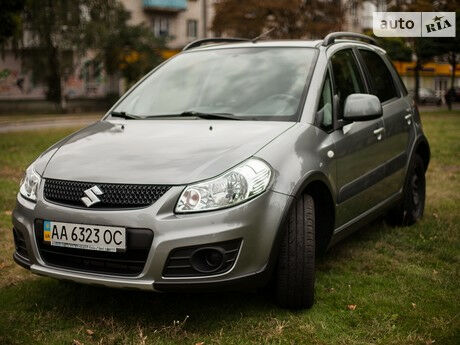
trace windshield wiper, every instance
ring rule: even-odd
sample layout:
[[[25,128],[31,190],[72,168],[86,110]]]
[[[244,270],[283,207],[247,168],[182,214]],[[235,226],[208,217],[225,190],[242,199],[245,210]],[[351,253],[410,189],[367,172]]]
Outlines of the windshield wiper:
[[[141,117],[135,115],[129,114],[124,111],[119,111],[121,112],[115,111],[113,111],[109,114],[113,117],[116,117],[126,119],[140,119]]]
[[[221,119],[240,120],[244,120],[230,113],[209,113],[194,111],[185,111],[181,113],[175,114],[156,115],[146,116],[142,116],[130,114],[123,111],[117,112],[119,111],[113,111],[109,114],[112,116],[127,119],[148,119],[163,118],[186,117],[197,117],[207,119]]]
[[[180,116],[193,116],[206,119],[222,119],[239,120],[243,120],[243,119],[234,115],[230,113],[208,113],[196,111],[185,111],[180,114],[177,115]]]

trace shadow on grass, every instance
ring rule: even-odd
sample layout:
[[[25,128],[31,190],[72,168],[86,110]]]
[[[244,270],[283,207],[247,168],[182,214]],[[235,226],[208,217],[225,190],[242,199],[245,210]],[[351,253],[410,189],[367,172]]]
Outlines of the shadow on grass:
[[[187,329],[212,332],[221,328],[223,324],[231,324],[243,318],[249,318],[262,315],[269,317],[274,315],[278,317],[290,313],[275,306],[273,296],[269,291],[247,292],[185,293],[155,293],[132,290],[123,290],[83,285],[70,282],[62,282],[47,278],[43,278],[32,281],[27,281],[0,291],[0,307],[3,303],[13,313],[17,310],[25,310],[27,314],[42,315],[51,312],[54,316],[63,320],[78,319],[82,324],[89,324],[109,321],[113,324],[131,325],[136,324],[146,325],[150,328],[156,328],[160,329],[172,325],[175,320],[182,321],[187,318]],[[375,240],[378,236],[379,231],[383,229],[383,224],[380,220],[360,230],[333,247],[331,251],[319,260],[319,270],[322,276],[327,275],[328,264],[333,263],[337,260],[346,260],[350,259],[348,251],[351,247],[359,247]]]

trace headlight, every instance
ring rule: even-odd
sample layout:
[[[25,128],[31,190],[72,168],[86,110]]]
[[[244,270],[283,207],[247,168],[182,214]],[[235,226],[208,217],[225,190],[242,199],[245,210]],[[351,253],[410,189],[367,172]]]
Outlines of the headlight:
[[[37,200],[37,192],[39,184],[40,184],[41,178],[34,170],[32,165],[27,168],[27,169],[23,178],[20,184],[20,194],[24,197],[30,200],[35,201]]]
[[[269,183],[271,175],[271,169],[266,163],[259,159],[251,158],[221,175],[215,178],[187,186],[181,195],[175,209],[176,213],[183,213],[213,210],[229,207],[239,204],[260,194],[265,191]]]

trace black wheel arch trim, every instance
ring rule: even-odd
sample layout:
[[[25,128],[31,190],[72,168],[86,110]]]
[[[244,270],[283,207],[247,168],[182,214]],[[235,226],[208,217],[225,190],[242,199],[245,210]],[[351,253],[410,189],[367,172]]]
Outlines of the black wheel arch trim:
[[[423,159],[425,166],[425,172],[428,168],[431,157],[431,151],[430,146],[428,140],[424,134],[420,134],[416,139],[413,144],[411,149],[409,158],[410,158],[407,163],[406,170],[406,172],[409,166],[409,162],[413,159],[414,154],[418,152],[421,147],[423,147],[424,153],[423,151],[424,156],[420,157]]]
[[[280,246],[281,240],[283,236],[286,223],[288,219],[290,209],[293,203],[299,196],[303,194],[309,185],[315,182],[321,182],[326,185],[334,205],[334,214],[335,210],[336,200],[330,182],[324,173],[318,171],[314,171],[305,176],[301,183],[297,184],[291,196],[285,206],[281,220],[271,249],[269,258],[265,270],[266,283],[269,282],[276,267]],[[334,218],[335,220],[335,213]]]

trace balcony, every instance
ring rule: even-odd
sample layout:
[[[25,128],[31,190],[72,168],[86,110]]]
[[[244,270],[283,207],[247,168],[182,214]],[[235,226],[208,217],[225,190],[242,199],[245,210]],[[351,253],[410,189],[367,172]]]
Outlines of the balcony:
[[[174,12],[178,12],[186,9],[187,7],[187,1],[185,0],[143,0],[143,6],[145,10],[162,11]]]

